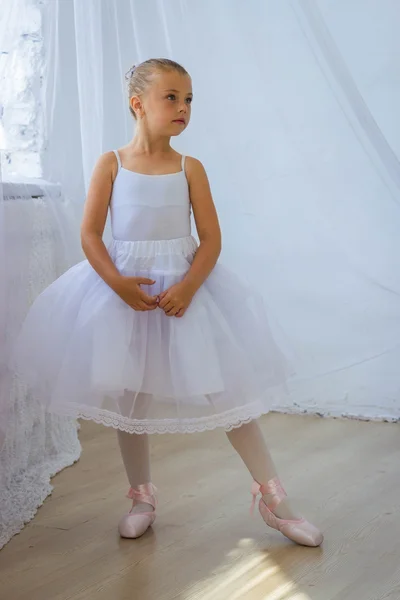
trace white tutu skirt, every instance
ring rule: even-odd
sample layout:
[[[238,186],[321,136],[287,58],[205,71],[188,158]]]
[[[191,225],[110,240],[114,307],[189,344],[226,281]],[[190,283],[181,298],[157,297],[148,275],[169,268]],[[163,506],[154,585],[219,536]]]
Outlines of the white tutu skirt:
[[[222,427],[228,430],[268,412],[284,391],[289,367],[272,338],[261,298],[218,263],[198,292],[182,318],[167,317],[160,308],[147,312],[138,312],[129,307],[97,274],[86,260],[70,269],[45,290],[32,305],[16,344],[11,366],[37,397],[47,405],[49,411],[91,420],[126,431],[136,433],[191,432]],[[154,296],[182,279],[189,268],[198,246],[192,236],[170,240],[135,242],[113,240],[108,252],[122,275],[148,277],[156,281],[155,285],[142,287]]]

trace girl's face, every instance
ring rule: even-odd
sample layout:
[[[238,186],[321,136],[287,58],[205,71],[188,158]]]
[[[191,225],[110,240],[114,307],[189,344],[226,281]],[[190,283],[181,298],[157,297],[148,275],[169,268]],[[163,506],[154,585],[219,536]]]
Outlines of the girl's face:
[[[138,120],[144,119],[151,132],[167,136],[176,136],[183,132],[189,123],[191,113],[192,91],[191,78],[187,75],[180,74],[175,71],[159,72],[154,73],[152,83],[139,100],[140,104],[139,111],[134,98],[131,99],[132,105],[138,116]]]

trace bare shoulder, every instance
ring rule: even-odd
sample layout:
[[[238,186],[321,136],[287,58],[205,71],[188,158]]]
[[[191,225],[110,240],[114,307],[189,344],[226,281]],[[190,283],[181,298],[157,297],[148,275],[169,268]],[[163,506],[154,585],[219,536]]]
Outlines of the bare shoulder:
[[[191,156],[187,156],[185,160],[185,170],[189,184],[197,180],[207,180],[207,175],[204,167],[201,161]]]
[[[93,170],[86,200],[86,204],[99,206],[100,205],[108,205],[110,198],[115,177],[118,171],[118,163],[115,154],[112,152],[106,152],[100,156],[97,160]]]
[[[201,241],[211,238],[220,242],[220,236],[221,236],[217,214],[213,199],[209,181],[204,167],[201,161],[193,157],[187,157],[185,168],[189,189],[190,200],[195,220],[198,235]]]
[[[191,203],[195,211],[200,206],[206,207],[207,206],[211,207],[213,203],[209,180],[204,167],[201,161],[193,157],[187,157],[185,164],[185,168],[189,189]]]
[[[99,157],[96,164],[104,167],[108,166],[112,166],[117,163],[117,159],[115,153],[112,151],[108,151],[110,152],[106,152]]]
[[[115,154],[112,150],[101,155],[98,159],[95,166],[95,172],[100,173],[106,177],[110,176],[113,182],[118,171],[118,162]]]
[[[185,161],[185,168],[188,173],[191,172],[195,173],[198,172],[205,172],[204,166],[203,165],[200,160],[197,159],[191,156],[186,156]]]

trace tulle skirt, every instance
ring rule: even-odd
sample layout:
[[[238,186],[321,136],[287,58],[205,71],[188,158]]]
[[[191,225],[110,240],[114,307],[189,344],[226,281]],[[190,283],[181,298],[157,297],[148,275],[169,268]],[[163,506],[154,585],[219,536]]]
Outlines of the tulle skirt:
[[[167,317],[160,308],[147,312],[138,312],[129,307],[97,274],[86,260],[70,269],[45,290],[32,305],[17,341],[11,362],[14,370],[51,412],[88,419],[132,433],[192,432],[222,427],[228,430],[268,412],[284,391],[289,368],[271,335],[262,299],[219,263],[194,297],[190,306],[182,318]],[[122,275],[148,277],[156,281],[155,285],[142,287],[153,296],[182,280],[189,268],[197,249],[196,240],[192,236],[170,240],[135,242],[113,240],[109,247],[110,256]]]

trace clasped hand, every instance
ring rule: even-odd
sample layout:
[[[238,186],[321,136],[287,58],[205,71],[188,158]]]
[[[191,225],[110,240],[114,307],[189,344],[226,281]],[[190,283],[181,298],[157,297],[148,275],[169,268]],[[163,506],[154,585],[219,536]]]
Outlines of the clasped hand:
[[[188,285],[183,282],[175,284],[163,292],[158,296],[151,296],[141,289],[140,285],[153,285],[155,281],[147,278],[135,277],[121,277],[117,286],[116,291],[121,298],[133,309],[139,311],[147,311],[154,310],[159,307],[163,310],[167,316],[175,316],[179,318],[184,315],[192,300],[194,294],[191,290]]]
[[[158,305],[164,311],[167,316],[175,316],[179,318],[184,315],[193,298],[194,292],[186,283],[182,281],[172,286],[160,294]]]

